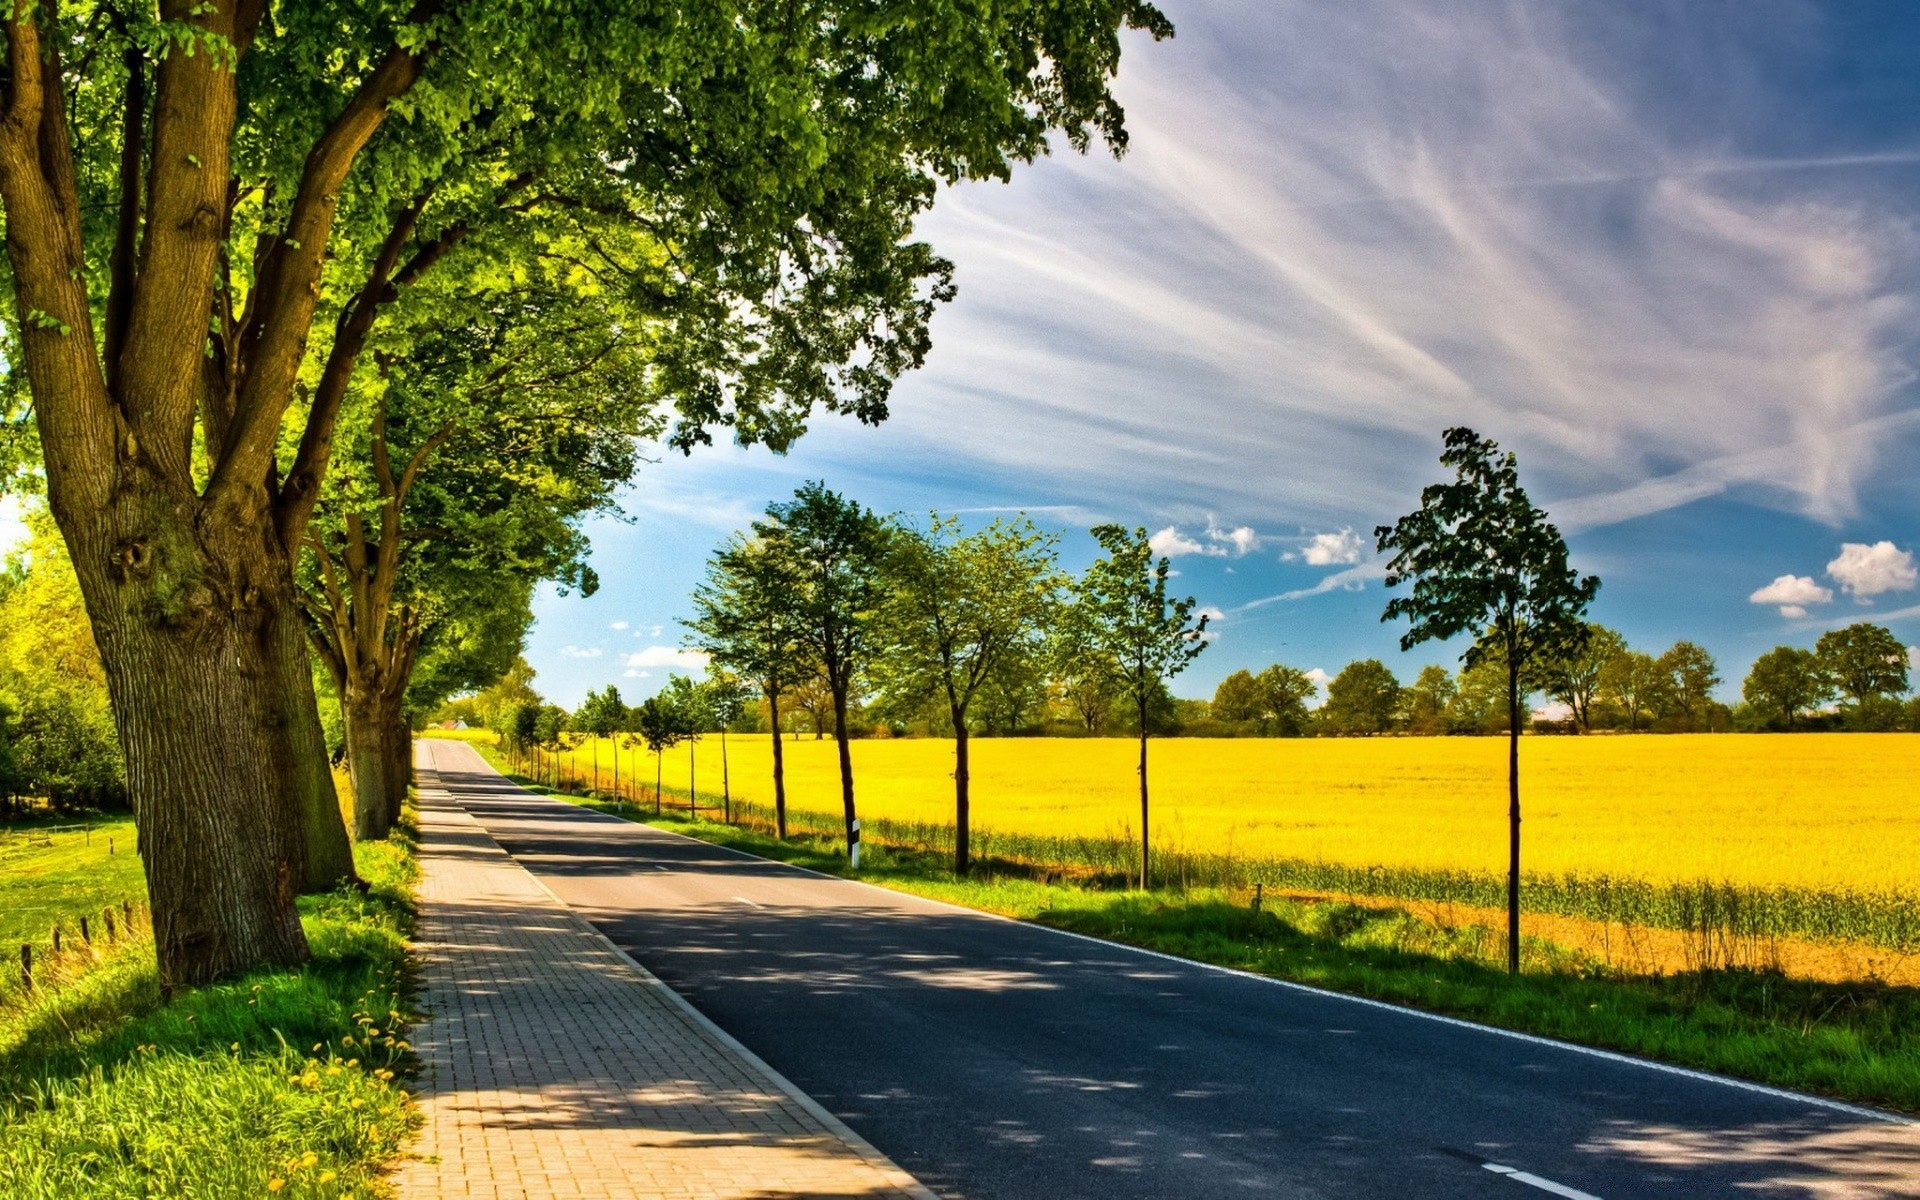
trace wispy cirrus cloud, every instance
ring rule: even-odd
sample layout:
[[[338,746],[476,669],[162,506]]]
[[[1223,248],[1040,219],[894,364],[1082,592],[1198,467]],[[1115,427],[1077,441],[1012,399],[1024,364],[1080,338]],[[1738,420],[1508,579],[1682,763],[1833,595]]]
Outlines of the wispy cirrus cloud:
[[[935,332],[968,350],[905,388],[895,420],[926,444],[956,449],[988,472],[1047,471],[1101,502],[1147,499],[1324,525],[1403,511],[1429,473],[1442,426],[1469,423],[1521,452],[1535,486],[1571,530],[1615,523],[1730,491],[1829,522],[1845,519],[1893,445],[1913,428],[1907,400],[1917,238],[1904,213],[1828,187],[1831,171],[1895,169],[1914,154],[1835,154],[1800,160],[1738,150],[1765,131],[1738,125],[1750,78],[1728,68],[1720,125],[1656,104],[1581,22],[1607,14],[1494,0],[1434,8],[1414,0],[1329,5],[1262,1],[1178,10],[1181,37],[1130,56],[1120,84],[1134,138],[1124,163],[1062,158],[1010,188],[961,189],[927,222],[937,244],[961,263],[962,298]],[[1803,11],[1781,5],[1772,33],[1760,19],[1731,32],[1736,40],[1812,36]]]

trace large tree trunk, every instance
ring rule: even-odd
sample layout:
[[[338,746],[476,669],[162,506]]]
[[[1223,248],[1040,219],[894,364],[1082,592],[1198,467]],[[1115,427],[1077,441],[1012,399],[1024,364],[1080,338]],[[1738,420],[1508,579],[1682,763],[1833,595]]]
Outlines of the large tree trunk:
[[[361,841],[384,840],[390,832],[389,737],[379,696],[368,694],[366,689],[350,686],[343,705],[345,723],[347,759],[352,784],[355,837]]]
[[[768,691],[772,749],[772,767],[775,801],[776,837],[784,841],[787,836],[787,814],[782,741],[779,735],[779,695],[777,691]]]
[[[1509,821],[1510,829],[1508,895],[1507,965],[1510,974],[1518,974],[1520,965],[1521,815],[1519,751],[1521,728],[1521,708],[1517,667],[1509,666]]]
[[[290,747],[290,798],[301,823],[304,849],[300,890],[310,893],[328,891],[345,883],[359,883],[313,686],[312,661],[302,618],[296,608],[289,606],[272,615],[270,636],[276,686]]]
[[[384,726],[386,737],[387,768],[385,776],[388,787],[388,822],[390,827],[399,823],[413,778],[413,731],[397,702],[390,711],[388,720]]]
[[[73,554],[112,698],[146,874],[162,987],[171,988],[208,982],[260,964],[298,964],[309,954],[293,901],[306,878],[302,815],[295,804],[299,778],[275,647],[281,612],[292,618],[290,579],[263,520],[243,535],[205,545],[200,541],[199,505],[174,494],[135,463],[127,463],[111,503],[92,520],[75,514],[56,491],[53,507]]]
[[[957,704],[950,707],[955,733],[955,871],[957,876],[966,876],[970,866],[970,846],[969,739],[964,709]]]

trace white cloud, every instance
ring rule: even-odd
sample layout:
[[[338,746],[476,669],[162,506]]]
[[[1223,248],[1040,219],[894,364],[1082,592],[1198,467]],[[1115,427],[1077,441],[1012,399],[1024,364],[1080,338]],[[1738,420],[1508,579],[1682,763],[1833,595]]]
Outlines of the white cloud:
[[[625,620],[619,620],[611,622],[609,628],[616,631],[623,631],[629,629],[629,622]]]
[[[600,657],[604,652],[601,647],[582,647],[570,644],[563,647],[560,652],[563,656],[572,658],[587,659]]]
[[[709,663],[709,656],[701,651],[663,645],[654,645],[626,656],[626,665],[633,668],[661,667],[693,671],[703,671]]]
[[[1827,564],[1827,573],[1840,584],[1843,591],[1864,602],[1873,596],[1892,591],[1913,589],[1920,580],[1913,553],[1901,550],[1890,541],[1884,540],[1873,544],[1844,543],[1839,556]]]
[[[630,678],[649,678],[652,672],[630,668],[623,673],[623,677]]]
[[[1920,646],[1908,647],[1909,660],[1910,662],[1910,670],[1916,673],[1920,673]]]
[[[1358,563],[1366,549],[1365,541],[1350,527],[1345,527],[1336,532],[1314,534],[1308,539],[1299,554],[1306,563],[1314,566],[1347,565]]]
[[[1209,514],[1206,532],[1210,541],[1224,552],[1229,550],[1234,557],[1240,557],[1260,548],[1263,539],[1249,526],[1243,525],[1229,529],[1221,527]]]
[[[1226,512],[1273,513],[1323,528],[1349,514],[1405,512],[1433,473],[1437,430],[1466,422],[1517,450],[1537,499],[1578,498],[1583,529],[1729,492],[1829,521],[1853,514],[1862,485],[1912,447],[1920,420],[1899,416],[1910,381],[1919,247],[1908,203],[1850,171],[1740,157],[1793,95],[1765,73],[1715,75],[1714,104],[1681,116],[1646,84],[1694,61],[1769,61],[1814,34],[1785,4],[1756,3],[1764,17],[1722,30],[1676,6],[1634,15],[1636,58],[1623,58],[1624,39],[1592,36],[1603,9],[1581,6],[1379,0],[1361,7],[1220,0],[1185,12],[1178,44],[1131,48],[1118,85],[1127,105],[1132,148],[1124,162],[1064,156],[1006,186],[953,188],[925,225],[969,282],[887,431],[930,459],[958,457],[975,477],[1022,479],[1039,470],[1093,508],[1169,498]]]
[[[1323,693],[1333,677],[1322,668],[1316,667],[1306,671],[1305,675],[1313,684],[1316,690],[1316,695]]]
[[[1819,584],[1810,577],[1787,574],[1777,577],[1769,584],[1752,592],[1749,597],[1749,603],[1778,606],[1782,617],[1801,618],[1807,615],[1807,605],[1829,603],[1833,597],[1832,590]]]
[[[664,626],[656,624],[649,627],[647,636],[657,638],[661,636],[663,632]]]
[[[1175,557],[1198,554],[1225,554],[1224,550],[1208,547],[1193,538],[1181,533],[1176,526],[1170,525],[1149,536],[1149,546],[1153,554],[1164,557]]]

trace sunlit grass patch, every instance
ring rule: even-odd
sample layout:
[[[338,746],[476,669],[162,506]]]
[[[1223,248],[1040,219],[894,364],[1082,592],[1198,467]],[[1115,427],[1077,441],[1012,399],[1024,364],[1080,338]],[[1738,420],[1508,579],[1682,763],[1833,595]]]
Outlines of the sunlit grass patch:
[[[366,893],[348,889],[300,902],[314,959],[295,971],[267,971],[161,998],[149,941],[127,942],[76,982],[0,1009],[0,1196],[40,1198],[155,1196],[369,1196],[382,1188],[379,1171],[398,1150],[414,1119],[399,1079],[411,1059],[404,1024],[409,990],[405,956],[415,865],[404,832],[391,841],[356,846],[358,869],[371,886]]]

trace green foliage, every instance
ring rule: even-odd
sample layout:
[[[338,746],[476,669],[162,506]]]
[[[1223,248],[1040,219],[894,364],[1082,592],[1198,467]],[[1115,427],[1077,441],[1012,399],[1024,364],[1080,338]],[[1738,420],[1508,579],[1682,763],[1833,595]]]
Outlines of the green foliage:
[[[1885,627],[1866,623],[1857,623],[1843,628],[1822,633],[1815,650],[1821,668],[1832,681],[1836,689],[1859,707],[1904,694],[1908,689],[1910,663],[1907,647]]]
[[[572,718],[571,728],[595,737],[608,737],[626,729],[633,719],[632,712],[622,700],[617,686],[609,684],[599,691],[590,691]]]
[[[809,660],[801,615],[791,599],[801,586],[798,563],[779,546],[764,539],[733,536],[710,556],[703,581],[691,596],[695,616],[686,622],[692,644],[707,653],[715,666],[750,681],[772,702],[811,678],[817,670]]]
[[[1417,735],[1428,736],[1449,732],[1448,716],[1459,690],[1452,676],[1444,667],[1431,664],[1422,668],[1413,684],[1402,690],[1402,704],[1408,732]]]
[[[17,548],[0,576],[0,806],[20,797],[47,800],[59,809],[125,808],[126,796],[124,769],[100,662],[66,548],[43,509],[28,512],[29,538]]]
[[[1302,670],[1274,663],[1257,674],[1242,668],[1226,677],[1216,690],[1210,715],[1218,721],[1251,723],[1260,735],[1299,736],[1309,724],[1308,702],[1318,692],[1314,682]]]
[[[1375,531],[1381,553],[1394,552],[1387,566],[1387,587],[1412,583],[1411,594],[1390,599],[1382,620],[1410,619],[1410,629],[1401,639],[1401,649],[1471,633],[1476,638],[1463,657],[1469,667],[1497,652],[1511,673],[1525,673],[1536,663],[1568,658],[1581,651],[1589,632],[1581,617],[1600,587],[1597,577],[1579,577],[1569,565],[1566,544],[1544,511],[1533,506],[1519,482],[1516,457],[1464,427],[1446,430],[1441,464],[1456,470],[1456,479],[1424,488],[1419,510]],[[1509,700],[1517,712],[1520,697],[1515,692]]]
[[[934,515],[927,529],[898,525],[891,534],[880,580],[881,597],[875,616],[876,653],[870,674],[875,690],[892,711],[913,712],[933,699],[944,705],[956,726],[968,722],[975,699],[997,678],[1003,704],[1015,701],[1032,664],[1044,653],[1044,634],[1057,608],[1061,581],[1055,565],[1055,537],[1042,534],[1024,517],[1016,522],[998,520],[970,534],[962,534],[957,518]]]
[[[1168,596],[1169,560],[1161,556],[1156,562],[1145,529],[1108,524],[1095,527],[1091,532],[1106,554],[1094,561],[1073,588],[1073,613],[1062,625],[1077,642],[1071,655],[1106,675],[1110,687],[1134,706],[1137,724],[1157,695],[1205,649],[1206,615],[1194,619],[1195,599]]]
[[[1329,732],[1347,735],[1373,735],[1387,732],[1393,728],[1400,711],[1402,689],[1392,671],[1376,658],[1351,662],[1329,683],[1327,700],[1320,710],[1322,725]]]
[[[1593,727],[1595,701],[1601,690],[1601,682],[1612,663],[1627,651],[1626,640],[1616,631],[1596,623],[1588,623],[1586,639],[1576,648],[1537,662],[1531,672],[1533,682],[1555,700],[1566,705],[1578,727],[1584,731]]]
[[[1789,729],[1795,728],[1802,713],[1817,708],[1831,700],[1834,690],[1834,681],[1815,652],[1781,645],[1758,657],[1743,685],[1743,697],[1748,704]]]
[[[1597,699],[1625,718],[1629,732],[1640,730],[1644,719],[1650,719],[1671,706],[1672,678],[1651,655],[1629,649],[1612,657],[1602,670],[1597,682]]]
[[[1676,643],[1658,659],[1656,665],[1666,678],[1664,697],[1670,707],[1673,724],[1681,730],[1702,730],[1707,728],[1712,701],[1711,692],[1721,682],[1713,656],[1695,643],[1683,640]]]

